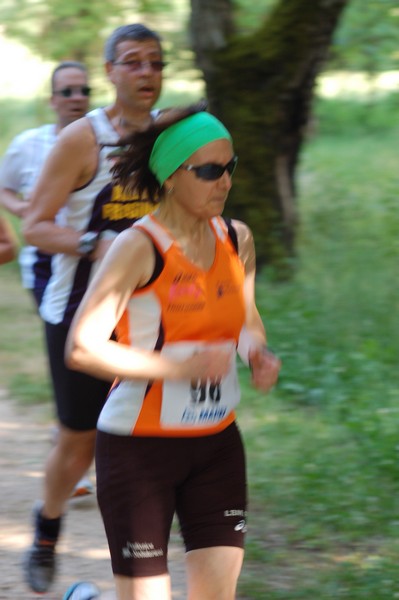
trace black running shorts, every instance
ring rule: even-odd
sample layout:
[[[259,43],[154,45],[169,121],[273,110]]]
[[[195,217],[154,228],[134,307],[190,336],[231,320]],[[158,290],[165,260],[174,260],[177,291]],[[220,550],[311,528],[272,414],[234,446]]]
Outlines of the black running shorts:
[[[95,429],[99,415],[107,397],[111,384],[107,381],[100,380],[89,375],[69,369],[65,366],[64,354],[68,328],[62,325],[56,325],[45,323],[46,338],[50,369],[55,397],[58,418],[63,425],[75,431],[86,431]]]
[[[96,452],[97,490],[99,504],[107,535],[114,574],[130,577],[153,576],[167,573],[167,548],[173,517],[177,514],[186,551],[217,546],[230,546],[243,547],[246,528],[246,477],[243,444],[237,427],[235,422],[222,432],[211,436],[184,438],[118,436],[98,431]]]

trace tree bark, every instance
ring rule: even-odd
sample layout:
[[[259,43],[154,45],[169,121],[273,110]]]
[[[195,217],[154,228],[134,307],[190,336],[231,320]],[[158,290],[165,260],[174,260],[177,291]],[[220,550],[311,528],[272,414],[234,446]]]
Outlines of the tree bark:
[[[199,68],[203,70],[210,110],[224,122],[232,134],[239,161],[226,213],[247,222],[254,234],[259,265],[272,264],[283,275],[295,254],[295,238],[298,222],[296,202],[295,172],[310,116],[316,78],[327,56],[333,35],[343,11],[349,0],[281,0],[255,33],[243,38],[234,31],[233,8],[231,0],[192,0],[191,31],[193,48]]]

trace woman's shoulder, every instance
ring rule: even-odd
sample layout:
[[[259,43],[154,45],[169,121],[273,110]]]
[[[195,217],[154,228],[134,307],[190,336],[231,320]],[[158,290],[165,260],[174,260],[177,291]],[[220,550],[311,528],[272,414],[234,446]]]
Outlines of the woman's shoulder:
[[[233,227],[236,233],[239,244],[244,241],[250,239],[252,239],[252,232],[248,225],[244,222],[240,220],[236,219],[231,219],[230,221],[231,227]]]

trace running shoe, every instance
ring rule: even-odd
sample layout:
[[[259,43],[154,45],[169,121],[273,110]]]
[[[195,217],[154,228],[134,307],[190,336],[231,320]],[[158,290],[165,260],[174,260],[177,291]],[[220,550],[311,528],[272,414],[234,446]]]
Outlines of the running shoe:
[[[55,551],[56,539],[53,540],[40,536],[38,525],[42,503],[35,505],[33,513],[35,532],[34,541],[32,545],[26,553],[23,562],[23,569],[26,583],[35,593],[43,593],[47,592],[53,582],[56,571],[56,558]]]
[[[63,600],[94,600],[100,597],[100,592],[98,588],[94,584],[87,582],[78,582],[69,587],[64,596],[63,595]]]
[[[71,495],[71,498],[78,498],[84,496],[90,495],[94,493],[94,487],[90,480],[86,477],[83,477],[78,483],[75,487]]]

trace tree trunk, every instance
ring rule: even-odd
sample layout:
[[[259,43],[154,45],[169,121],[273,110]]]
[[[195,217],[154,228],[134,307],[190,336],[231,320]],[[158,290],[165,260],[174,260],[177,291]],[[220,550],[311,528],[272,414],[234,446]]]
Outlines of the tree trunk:
[[[258,265],[272,264],[283,274],[295,252],[295,236],[298,220],[295,202],[295,173],[310,114],[315,80],[327,55],[334,31],[342,13],[349,0],[281,0],[255,33],[246,37],[238,36],[234,31],[232,15],[232,2],[228,0],[192,0],[192,17],[191,21],[192,43],[198,65],[204,74],[210,111],[220,118],[231,131],[239,161],[226,213],[247,222],[254,234],[257,249]]]

